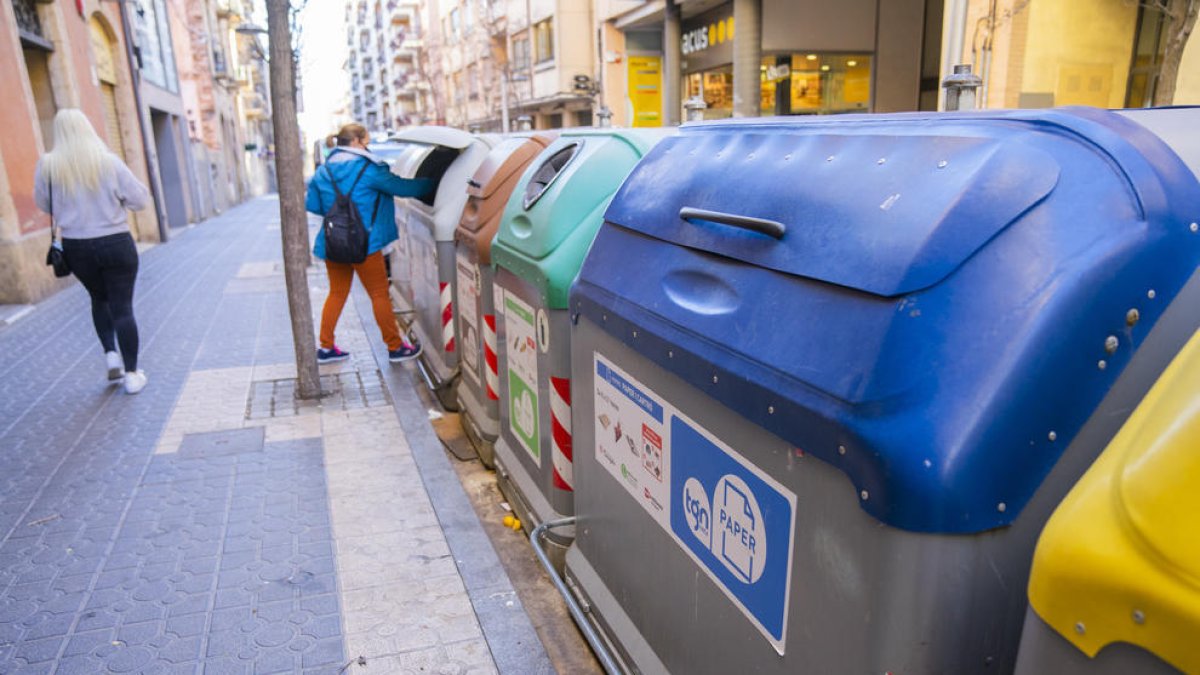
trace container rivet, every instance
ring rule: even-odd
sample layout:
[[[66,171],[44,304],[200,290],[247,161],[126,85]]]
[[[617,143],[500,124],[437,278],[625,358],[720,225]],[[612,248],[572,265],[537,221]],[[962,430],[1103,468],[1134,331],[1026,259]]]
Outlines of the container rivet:
[[[937,163],[937,168],[941,169],[946,167],[947,165],[948,167],[948,163],[946,160],[942,160]]]
[[[1147,294],[1148,299],[1153,299],[1156,297],[1156,293],[1154,289],[1150,289]]]
[[[1077,622],[1075,625],[1075,629],[1077,633],[1081,635],[1085,633],[1085,625],[1081,622]]]
[[[1192,222],[1189,227],[1190,231],[1194,233],[1200,231],[1200,225],[1196,222]]]
[[[712,378],[713,383],[717,383],[718,381],[718,376],[716,375],[715,374]]]
[[[768,409],[768,413],[770,414],[774,414],[775,410],[774,406],[769,406]]]
[[[1135,308],[1128,310],[1126,317],[1126,321],[1127,325],[1131,327],[1135,325],[1140,319],[1140,312]]]
[[[638,333],[635,329],[633,332],[632,330],[632,336],[633,338],[637,338],[638,337]]]
[[[747,159],[753,159],[755,155],[753,154],[755,153],[750,153],[749,155],[748,153]]]
[[[997,507],[998,511],[1002,513],[1006,511],[1007,507],[1005,503],[1004,502],[1000,502]]]
[[[927,459],[923,459],[923,465],[927,468],[931,468],[932,464],[931,460]]]
[[[1134,610],[1132,614],[1132,618],[1135,623],[1140,625],[1144,623],[1145,619],[1144,613],[1140,610]]]
[[[1105,370],[1107,366],[1107,362],[1104,360],[1099,360],[1097,364],[1097,367],[1101,370]]]
[[[1111,335],[1105,338],[1105,350],[1109,355],[1113,354],[1117,351],[1119,344],[1119,339],[1115,336]]]
[[[1057,440],[1057,435],[1055,431],[1051,430],[1048,434],[1048,439],[1053,442]]]
[[[606,322],[607,320],[607,316],[606,314],[602,314],[602,320]]]
[[[831,162],[834,160],[834,156],[833,155],[829,155],[826,160],[827,162]]]
[[[862,490],[860,494],[862,500],[868,500],[869,498],[869,494],[867,490]]]
[[[878,165],[882,165],[886,162],[886,158],[881,158],[877,160],[877,163]]]
[[[784,156],[784,160],[789,162],[792,157],[792,154],[788,154]]]
[[[838,448],[838,452],[841,456],[846,454],[846,450],[845,446],[839,444]]]
[[[668,351],[668,356],[669,358],[673,358],[673,351],[671,350]]]

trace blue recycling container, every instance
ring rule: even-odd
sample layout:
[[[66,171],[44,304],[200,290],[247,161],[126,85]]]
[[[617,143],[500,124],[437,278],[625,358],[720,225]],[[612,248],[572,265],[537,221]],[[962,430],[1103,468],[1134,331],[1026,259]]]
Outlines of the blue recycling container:
[[[625,668],[642,672],[713,673],[1011,673],[1021,632],[1031,554],[1041,525],[1200,322],[1200,184],[1166,139],[1125,115],[1078,109],[725,121],[687,126],[648,152],[617,193],[570,294],[576,538],[566,557],[566,575]],[[1200,127],[1197,110],[1183,110],[1188,129]]]

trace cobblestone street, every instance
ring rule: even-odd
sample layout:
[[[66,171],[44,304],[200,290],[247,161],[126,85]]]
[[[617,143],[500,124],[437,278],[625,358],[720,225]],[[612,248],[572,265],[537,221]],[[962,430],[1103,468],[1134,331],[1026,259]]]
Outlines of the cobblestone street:
[[[8,356],[0,366],[0,662],[0,673],[529,673],[552,672],[549,660],[427,420],[409,369],[388,364],[364,294],[358,285],[339,325],[338,344],[354,354],[350,361],[322,367],[323,388],[332,394],[315,403],[294,398],[295,372],[280,256],[278,202],[270,197],[251,201],[143,253],[135,304],[149,386],[135,397],[106,382],[103,355],[92,329],[86,293],[75,283],[0,332],[0,346]],[[324,298],[324,273],[310,269],[315,312]]]

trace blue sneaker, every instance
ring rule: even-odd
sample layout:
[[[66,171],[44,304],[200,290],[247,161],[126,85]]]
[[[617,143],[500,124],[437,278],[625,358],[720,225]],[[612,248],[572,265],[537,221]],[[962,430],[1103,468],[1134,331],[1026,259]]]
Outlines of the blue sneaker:
[[[401,348],[394,350],[389,350],[389,361],[395,363],[405,362],[413,359],[420,355],[422,348],[419,344],[404,344]]]
[[[325,364],[343,361],[350,358],[350,353],[342,350],[335,345],[329,349],[322,349],[320,347],[317,351],[317,360],[319,364]]]

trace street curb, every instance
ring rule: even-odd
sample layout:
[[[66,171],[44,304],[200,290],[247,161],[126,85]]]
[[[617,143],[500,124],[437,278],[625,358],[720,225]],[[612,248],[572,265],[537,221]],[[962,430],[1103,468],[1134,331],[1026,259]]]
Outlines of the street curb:
[[[500,674],[527,675],[554,673],[554,668],[496,552],[429,422],[427,410],[416,389],[411,366],[397,367],[388,362],[386,346],[379,341],[369,298],[360,285],[353,290],[353,299],[365,332],[370,337],[371,351],[392,397],[395,412],[409,443],[414,461],[462,578],[482,631]]]

